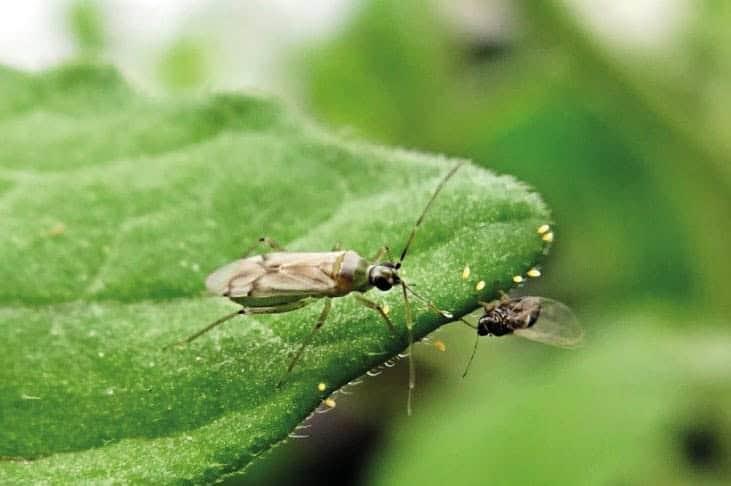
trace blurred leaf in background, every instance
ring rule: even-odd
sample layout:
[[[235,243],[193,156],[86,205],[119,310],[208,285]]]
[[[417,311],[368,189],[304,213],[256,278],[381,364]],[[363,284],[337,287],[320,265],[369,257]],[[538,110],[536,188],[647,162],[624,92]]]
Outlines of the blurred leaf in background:
[[[190,90],[203,88],[210,77],[212,70],[212,62],[210,58],[211,49],[207,45],[205,41],[201,39],[186,37],[179,37],[162,53],[158,67],[158,76],[163,86],[172,91]]]
[[[470,157],[485,166],[521,177],[544,190],[559,223],[559,244],[543,287],[574,303],[618,306],[640,300],[664,300],[678,304],[705,304],[711,311],[731,298],[725,279],[729,269],[723,236],[729,231],[729,191],[715,153],[707,150],[689,131],[678,128],[652,101],[604,54],[563,9],[550,2],[515,4],[506,13],[489,7],[501,2],[457,2],[473,6],[473,15],[501,14],[508,28],[491,37],[489,30],[478,35],[457,30],[445,21],[443,2],[374,0],[365,3],[361,13],[338,39],[309,52],[303,67],[310,109],[329,124],[353,126],[365,135],[400,144]]]
[[[89,59],[93,59],[98,57],[103,53],[107,43],[102,9],[100,0],[75,0],[68,6],[67,17],[67,22],[70,34],[77,47],[79,56]]]
[[[635,313],[595,323],[600,329],[588,336],[590,346],[571,352],[551,349],[514,338],[483,338],[472,374],[465,380],[444,377],[433,384],[433,399],[414,417],[401,417],[372,462],[369,484],[467,485],[562,484],[691,484],[726,485],[731,469],[731,381],[731,333],[711,322],[692,320],[685,326],[703,326],[707,331],[692,337],[666,327],[666,322],[649,314]],[[448,363],[455,367],[463,365],[462,355]]]

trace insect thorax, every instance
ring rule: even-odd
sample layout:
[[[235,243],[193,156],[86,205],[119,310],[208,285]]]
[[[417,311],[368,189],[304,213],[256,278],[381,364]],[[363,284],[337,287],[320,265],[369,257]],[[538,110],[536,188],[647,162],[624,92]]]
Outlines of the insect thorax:
[[[538,319],[541,311],[541,305],[536,299],[528,298],[517,298],[500,303],[497,307],[487,311],[478,321],[478,334],[482,336],[487,335],[501,336],[509,334],[518,329],[524,329],[533,326]]]
[[[369,279],[370,264],[367,260],[363,258],[355,252],[351,251],[346,251],[343,258],[342,265],[338,273],[335,277],[337,281],[338,295],[344,295],[352,291],[365,291],[371,286]]]
[[[504,308],[498,307],[489,311],[479,319],[477,331],[480,336],[490,335],[501,336],[512,333],[514,329],[511,325],[508,313]]]

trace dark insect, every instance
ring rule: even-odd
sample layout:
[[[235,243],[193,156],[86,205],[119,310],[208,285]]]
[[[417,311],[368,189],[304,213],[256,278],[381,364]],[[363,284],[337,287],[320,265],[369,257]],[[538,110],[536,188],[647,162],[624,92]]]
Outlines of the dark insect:
[[[466,376],[476,352],[480,336],[494,336],[498,337],[512,334],[530,340],[558,347],[569,348],[578,346],[583,338],[583,330],[576,317],[569,307],[555,300],[540,297],[530,296],[510,298],[506,296],[501,299],[490,303],[484,303],[482,308],[463,320],[477,330],[478,338],[463,376]],[[476,325],[470,324],[469,319],[477,319]]]

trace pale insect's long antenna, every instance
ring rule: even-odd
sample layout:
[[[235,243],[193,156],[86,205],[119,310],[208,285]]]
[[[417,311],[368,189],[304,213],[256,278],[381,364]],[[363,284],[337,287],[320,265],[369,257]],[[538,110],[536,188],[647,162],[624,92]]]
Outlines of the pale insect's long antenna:
[[[412,287],[407,284],[405,285],[407,290],[415,297],[424,303],[432,310],[439,315],[447,319],[454,319],[453,314],[447,311],[443,310],[439,308],[432,302],[430,300],[414,291]],[[477,327],[462,317],[461,317],[456,320],[464,324],[473,329],[477,329]]]
[[[430,301],[417,293],[409,286],[402,281],[402,287],[423,302],[438,314],[445,318],[452,319],[453,317],[451,313],[440,309]],[[462,378],[466,377],[473,360],[476,354],[477,348],[479,341],[479,335],[477,335],[474,347],[466,368]],[[477,327],[465,319],[461,317],[457,320],[473,329],[477,329]]]
[[[413,391],[415,387],[415,372],[413,356],[413,318],[407,292],[407,287],[402,284],[402,288],[404,300],[406,325],[408,333],[408,342],[409,340],[408,351],[409,377],[407,405],[407,415],[412,415],[412,401]]]
[[[408,290],[411,294],[422,302],[428,307],[440,316],[450,320],[454,318],[452,314],[439,308],[428,299],[414,291],[412,287],[402,281],[401,283],[404,288]]]
[[[416,231],[420,225],[435,199],[446,183],[465,162],[458,162],[441,181],[432,195],[411,231],[409,236],[398,261],[395,268],[400,268],[401,265],[415,236]]]
[[[478,333],[476,336],[474,347],[464,372],[461,378],[465,378],[467,375],[472,363],[477,351],[478,346],[480,337]]]
[[[189,343],[217,326],[229,320],[238,315],[245,314],[244,309],[241,309],[226,315],[218,319],[197,332],[190,336],[184,339],[164,347],[163,350],[169,349],[171,347],[176,345],[180,345]]]

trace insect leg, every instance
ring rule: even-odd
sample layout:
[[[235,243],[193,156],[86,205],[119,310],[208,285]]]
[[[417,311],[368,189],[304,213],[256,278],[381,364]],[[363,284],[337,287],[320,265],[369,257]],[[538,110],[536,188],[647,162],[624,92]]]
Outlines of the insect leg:
[[[505,293],[501,291],[501,298],[490,302],[478,301],[479,304],[483,306],[485,313],[490,312],[494,310],[499,306],[509,301],[509,297]]]
[[[187,338],[166,346],[162,349],[166,350],[173,346],[187,344],[214,328],[238,315],[263,314],[281,313],[301,308],[314,301],[310,299],[304,299],[302,300],[283,305],[267,307],[257,307],[249,308],[245,307],[224,316],[211,323]]]
[[[474,330],[478,330],[478,325],[474,324],[469,321],[464,317],[460,318],[454,322],[458,322],[467,326]],[[472,318],[471,314],[469,317]]]
[[[238,315],[244,314],[246,309],[243,308],[236,311],[226,315],[216,320],[187,338],[166,346],[162,349],[164,350],[168,349],[173,346],[186,344],[190,342],[214,328]]]
[[[473,350],[469,359],[466,367],[464,372],[462,376],[464,379],[467,375],[477,351],[480,336],[477,334]]]
[[[384,256],[388,255],[390,256],[390,249],[388,246],[384,246],[380,248],[370,261],[373,262],[380,262],[383,258]],[[389,257],[389,261],[393,261],[392,257]]]
[[[411,415],[412,411],[412,397],[415,386],[415,371],[413,357],[413,318],[410,304],[408,298],[407,289],[405,285],[402,285],[403,296],[404,298],[406,326],[408,331],[408,353],[409,375],[409,379],[407,405],[407,415]]]
[[[285,251],[287,250],[270,237],[265,236],[258,238],[256,242],[251,245],[242,255],[242,258],[244,258],[251,254],[256,248],[263,244],[268,246],[271,250],[280,251]]]
[[[388,327],[391,333],[395,335],[396,331],[394,326],[383,307],[379,304],[368,299],[361,295],[354,293],[354,296],[358,302],[365,306],[378,312],[381,317],[384,321]]]
[[[304,341],[289,365],[284,375],[277,384],[277,388],[281,385],[300,359],[305,349],[310,343],[316,334],[324,324],[331,309],[331,299],[326,298],[322,311],[312,331]]]

